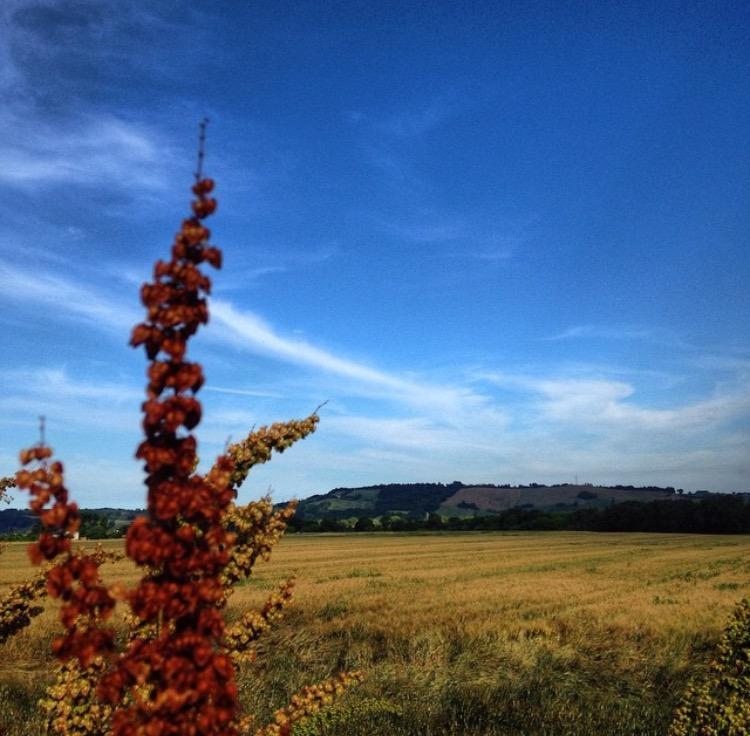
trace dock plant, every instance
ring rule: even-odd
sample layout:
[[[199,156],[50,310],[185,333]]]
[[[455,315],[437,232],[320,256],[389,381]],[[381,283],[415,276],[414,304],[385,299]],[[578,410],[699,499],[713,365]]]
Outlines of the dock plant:
[[[259,611],[245,611],[234,625],[226,626],[224,612],[233,587],[250,576],[257,559],[267,559],[294,512],[294,503],[277,511],[267,497],[243,506],[236,504],[237,491],[253,467],[312,433],[318,422],[317,411],[304,419],[262,427],[226,449],[205,475],[197,471],[197,440],[193,432],[201,420],[202,407],[197,395],[205,380],[201,365],[188,359],[188,342],[208,320],[211,282],[203,267],[221,268],[222,256],[203,221],[215,212],[214,181],[202,175],[204,122],[190,214],[184,219],[171,247],[170,259],[156,261],[152,280],[140,289],[146,318],[132,330],[131,346],[143,348],[148,359],[146,398],[142,405],[144,439],[135,451],[146,472],[147,513],[135,519],[126,532],[125,552],[143,573],[133,590],[104,584],[99,568],[109,557],[103,550],[88,551],[73,541],[81,525],[81,515],[65,484],[63,465],[44,440],[21,452],[21,468],[14,482],[30,494],[30,505],[42,529],[28,550],[32,562],[42,567],[31,581],[14,587],[0,603],[0,642],[29,624],[47,596],[60,600],[61,633],[51,645],[61,665],[41,704],[49,733],[71,736],[109,735],[114,736],[281,736],[292,733],[294,724],[322,709],[362,676],[357,672],[344,672],[298,693],[266,726],[239,711],[237,669],[255,658],[254,644],[282,613],[292,598],[293,580],[284,581]],[[128,631],[124,637],[116,631],[111,618],[118,604],[127,607]]]

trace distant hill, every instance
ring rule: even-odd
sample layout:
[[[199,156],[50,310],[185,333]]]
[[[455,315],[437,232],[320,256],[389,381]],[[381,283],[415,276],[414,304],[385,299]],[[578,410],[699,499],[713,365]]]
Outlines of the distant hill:
[[[717,496],[706,491],[683,495],[681,490],[669,487],[595,486],[587,484],[525,485],[518,486],[486,484],[469,485],[456,481],[449,484],[437,483],[418,483],[388,484],[354,488],[336,488],[324,494],[317,494],[299,501],[297,518],[311,521],[355,519],[362,517],[400,516],[421,519],[434,512],[445,518],[457,517],[463,518],[501,513],[513,508],[522,511],[571,511],[587,509],[603,509],[629,501],[643,502],[685,499],[698,500]],[[142,510],[108,508],[82,509],[84,533],[88,530],[91,535],[120,534]],[[36,520],[28,509],[2,509],[0,513],[0,535],[29,532]]]
[[[113,529],[124,530],[137,515],[144,514],[144,510],[107,508],[81,509],[84,525],[96,519],[106,520],[108,526]],[[37,520],[29,509],[2,509],[0,513],[0,534],[25,533],[33,527]]]
[[[0,533],[20,532],[24,532],[30,529],[36,521],[35,515],[29,509],[4,509],[0,511]]]
[[[298,516],[308,519],[342,519],[364,516],[373,517],[394,514],[422,517],[433,512],[446,517],[463,517],[501,512],[513,508],[545,510],[573,510],[579,508],[603,508],[626,501],[649,501],[679,499],[682,492],[670,487],[595,486],[587,484],[562,484],[547,486],[533,483],[527,486],[467,485],[457,481],[450,484],[434,483],[390,484],[355,488],[339,488],[301,500],[298,507]]]

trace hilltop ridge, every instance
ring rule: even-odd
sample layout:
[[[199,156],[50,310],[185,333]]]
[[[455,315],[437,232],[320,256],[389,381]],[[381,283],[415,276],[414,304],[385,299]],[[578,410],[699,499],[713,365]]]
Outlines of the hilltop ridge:
[[[299,501],[296,519],[307,522],[355,520],[360,518],[403,517],[420,520],[434,513],[445,519],[491,516],[512,510],[523,512],[562,513],[589,510],[600,511],[622,503],[689,500],[696,501],[728,495],[706,491],[690,493],[671,487],[646,486],[638,487],[622,485],[603,486],[586,483],[565,483],[548,485],[536,483],[526,485],[470,484],[454,481],[450,483],[396,483],[357,487],[339,487],[324,493],[311,495]],[[121,536],[128,525],[143,510],[111,508],[82,509],[84,534],[98,537]],[[0,509],[0,535],[27,534],[37,520],[29,509]],[[750,494],[739,492],[746,501]],[[277,505],[286,507],[286,501]]]
[[[336,488],[324,494],[316,494],[300,500],[297,515],[307,519],[335,518],[340,519],[362,516],[403,515],[421,517],[433,512],[447,517],[462,517],[495,513],[513,508],[547,510],[572,510],[578,508],[601,508],[627,501],[639,501],[644,502],[684,498],[682,489],[670,487],[599,486],[567,483],[551,485],[532,483],[528,485],[467,484],[456,481],[449,484],[437,483],[394,483],[352,488]]]

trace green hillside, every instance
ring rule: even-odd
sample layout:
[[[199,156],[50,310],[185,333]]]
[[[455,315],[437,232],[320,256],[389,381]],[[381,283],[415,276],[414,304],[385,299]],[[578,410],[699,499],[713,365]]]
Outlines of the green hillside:
[[[127,527],[137,515],[144,514],[143,510],[131,509],[100,508],[96,509],[81,509],[82,522],[81,533],[82,537],[100,538],[121,536]],[[8,536],[30,533],[37,524],[37,517],[28,509],[2,509],[0,513],[0,535]]]
[[[449,484],[429,483],[388,484],[354,488],[336,488],[324,494],[313,495],[300,501],[296,517],[301,520],[316,521],[324,519],[336,520],[396,516],[424,519],[428,514],[435,513],[444,518],[458,517],[462,518],[502,513],[511,509],[545,511],[573,511],[581,509],[605,509],[613,505],[631,501],[645,502],[696,498],[713,494],[684,494],[674,488],[614,486],[610,487],[576,484],[510,486],[489,484],[468,485],[455,481]],[[82,536],[119,536],[140,511],[110,508],[82,510],[83,521]],[[0,509],[0,535],[29,532],[36,519],[28,510]]]
[[[432,483],[392,484],[353,488],[339,488],[301,500],[298,509],[298,517],[314,520],[325,518],[340,519],[365,516],[373,517],[396,514],[421,518],[432,512],[448,517],[459,517],[495,513],[513,508],[547,510],[572,510],[578,508],[605,508],[610,505],[627,501],[649,501],[678,499],[681,493],[673,488],[616,486],[612,487],[575,484],[561,484],[549,486],[534,483],[527,486],[469,485],[457,481],[450,484]]]

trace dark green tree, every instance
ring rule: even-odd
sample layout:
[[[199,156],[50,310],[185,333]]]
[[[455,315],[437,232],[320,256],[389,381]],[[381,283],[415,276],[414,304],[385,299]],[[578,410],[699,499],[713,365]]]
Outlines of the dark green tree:
[[[354,526],[354,530],[358,532],[366,532],[373,531],[375,527],[374,523],[372,519],[368,517],[360,517],[357,521]]]

